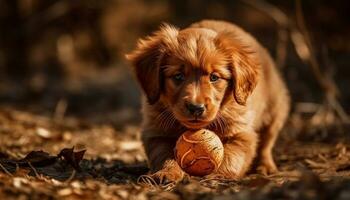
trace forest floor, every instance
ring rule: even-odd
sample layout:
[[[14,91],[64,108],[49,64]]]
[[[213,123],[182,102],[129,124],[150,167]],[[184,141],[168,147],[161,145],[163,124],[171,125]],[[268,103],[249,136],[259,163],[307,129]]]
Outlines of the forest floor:
[[[53,118],[47,115],[33,112],[8,105],[1,105],[0,110],[0,199],[142,199],[268,199],[350,199],[350,150],[349,137],[337,128],[329,129],[323,132],[317,131],[299,134],[297,137],[292,129],[293,122],[289,122],[282,134],[275,149],[275,158],[281,172],[270,176],[263,176],[256,174],[250,174],[239,181],[208,179],[204,178],[188,177],[178,184],[165,187],[154,186],[138,183],[138,177],[148,172],[146,160],[139,137],[139,128],[137,124],[130,123],[122,128],[117,128],[109,124],[99,123],[91,123],[78,117],[66,117],[62,119]]]

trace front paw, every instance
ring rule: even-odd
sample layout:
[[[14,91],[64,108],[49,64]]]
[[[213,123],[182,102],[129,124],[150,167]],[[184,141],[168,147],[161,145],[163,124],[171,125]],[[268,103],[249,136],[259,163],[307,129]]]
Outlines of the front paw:
[[[182,180],[184,176],[184,172],[177,170],[173,170],[164,169],[160,170],[155,173],[148,175],[144,175],[139,178],[139,182],[155,185],[166,185],[174,183],[176,183]]]
[[[278,170],[273,160],[266,160],[261,162],[256,169],[256,171],[260,174],[264,175],[268,175],[273,174],[278,172]]]

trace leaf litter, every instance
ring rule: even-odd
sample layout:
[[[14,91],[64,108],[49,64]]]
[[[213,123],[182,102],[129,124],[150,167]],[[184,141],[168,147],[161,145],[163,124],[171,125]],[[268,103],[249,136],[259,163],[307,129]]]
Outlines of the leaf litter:
[[[128,127],[123,130],[118,131],[110,125],[96,124],[88,125],[76,119],[65,119],[66,121],[58,123],[47,117],[40,116],[27,112],[8,109],[0,113],[1,122],[0,127],[1,134],[0,147],[0,199],[136,199],[278,199],[347,199],[350,195],[350,153],[348,140],[342,138],[335,143],[319,142],[312,142],[300,140],[291,140],[282,134],[275,151],[276,160],[279,165],[280,172],[269,176],[264,176],[252,173],[248,175],[240,181],[228,180],[218,177],[209,176],[202,178],[186,176],[184,180],[176,184],[161,186],[153,183],[147,184],[137,182],[139,177],[147,176],[148,172],[146,158],[143,151],[137,127]],[[42,126],[53,137],[43,137],[44,133],[38,134],[38,130]]]

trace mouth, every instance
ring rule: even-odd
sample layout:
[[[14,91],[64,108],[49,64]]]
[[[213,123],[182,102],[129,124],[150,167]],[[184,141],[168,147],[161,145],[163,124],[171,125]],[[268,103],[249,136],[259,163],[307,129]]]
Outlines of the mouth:
[[[195,120],[191,120],[183,121],[182,124],[184,125],[188,128],[195,129],[203,128],[209,124],[211,123],[209,122],[204,120],[194,119]]]

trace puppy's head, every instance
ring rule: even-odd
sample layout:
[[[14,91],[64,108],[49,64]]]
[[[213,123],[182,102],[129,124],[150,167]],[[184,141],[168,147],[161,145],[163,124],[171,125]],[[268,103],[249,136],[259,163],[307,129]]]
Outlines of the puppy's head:
[[[189,128],[202,128],[210,124],[216,117],[222,106],[224,106],[228,98],[234,99],[238,104],[244,106],[248,97],[254,89],[257,82],[257,71],[258,64],[256,64],[253,51],[240,39],[235,35],[231,33],[217,33],[210,29],[198,28],[190,28],[179,31],[178,29],[168,25],[163,25],[160,30],[144,40],[140,40],[135,51],[127,55],[127,59],[131,61],[134,67],[137,78],[148,99],[148,104],[154,104],[160,101],[173,115],[180,123]]]

